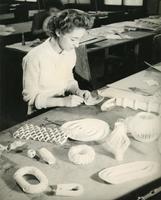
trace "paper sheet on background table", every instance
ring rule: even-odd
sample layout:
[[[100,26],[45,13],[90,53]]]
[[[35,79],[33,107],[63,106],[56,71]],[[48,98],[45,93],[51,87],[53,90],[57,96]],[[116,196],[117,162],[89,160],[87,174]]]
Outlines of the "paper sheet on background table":
[[[161,73],[151,68],[147,68],[149,69],[142,71],[123,79],[111,84],[110,84],[103,88],[99,90],[99,94],[106,97],[118,97],[142,100],[145,102],[148,102],[149,100],[153,100],[154,95],[157,91],[161,90]],[[151,86],[146,83],[150,80],[152,80],[157,83]],[[131,91],[130,88],[136,88],[141,91],[138,94],[138,92]],[[142,91],[144,93],[150,94],[151,96],[142,95],[141,92]],[[155,101],[160,101],[161,96],[157,99],[159,100],[155,99]]]
[[[25,41],[25,45],[22,45],[22,42],[16,43],[10,45],[6,45],[7,48],[10,48],[19,50],[24,52],[28,52],[32,49],[34,48],[32,47],[35,47],[41,44],[43,41],[38,40],[40,39],[36,39],[32,41]]]
[[[156,90],[160,88],[161,86],[161,75],[160,73],[150,69],[146,69],[148,70],[145,70],[130,76],[114,83],[108,85],[109,87],[114,88],[118,88],[124,90],[129,90],[130,92],[129,88],[132,87],[138,88],[142,90],[146,91],[151,94],[154,94]],[[159,84],[151,86],[150,86],[145,82],[148,80],[153,80],[157,82]]]
[[[4,25],[0,25],[0,36],[6,36],[12,34],[15,30],[13,27]]]
[[[6,45],[7,48],[16,49],[24,52],[28,52],[32,49],[31,44],[31,42],[25,42],[25,45],[22,45],[21,41],[20,43],[15,43],[10,45]]]

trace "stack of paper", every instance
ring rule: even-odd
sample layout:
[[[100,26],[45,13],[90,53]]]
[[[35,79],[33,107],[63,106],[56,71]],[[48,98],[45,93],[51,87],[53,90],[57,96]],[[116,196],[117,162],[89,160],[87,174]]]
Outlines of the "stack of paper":
[[[116,98],[117,104],[124,107],[128,107],[136,109],[141,109],[147,111],[157,112],[157,113],[161,111],[161,65],[157,64],[159,65],[154,66],[154,70],[152,67],[123,79],[114,83],[110,84],[103,88],[99,90],[99,94],[105,97],[114,98]]]

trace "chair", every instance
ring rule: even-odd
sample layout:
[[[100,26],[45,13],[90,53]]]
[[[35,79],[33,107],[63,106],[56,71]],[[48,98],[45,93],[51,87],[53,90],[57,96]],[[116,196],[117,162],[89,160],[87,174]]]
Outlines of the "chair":
[[[90,89],[88,90],[92,89],[92,86],[90,85],[91,77],[90,69],[89,65],[87,52],[86,47],[85,45],[81,45],[77,48],[76,49],[76,53],[77,59],[76,64],[74,70],[74,76],[77,81],[78,81],[79,85],[80,88],[83,89]]]
[[[76,50],[77,60],[74,71],[74,76],[77,81],[78,81],[80,89],[87,89],[91,91],[92,90],[97,89],[105,85],[104,84],[102,81],[104,76],[105,65],[104,56],[104,50],[100,50],[95,52],[92,52],[87,54],[86,46],[84,45],[80,45]]]
[[[160,62],[161,62],[161,33],[160,33],[156,35],[155,35],[153,39],[152,54],[153,54],[152,57],[153,64]]]

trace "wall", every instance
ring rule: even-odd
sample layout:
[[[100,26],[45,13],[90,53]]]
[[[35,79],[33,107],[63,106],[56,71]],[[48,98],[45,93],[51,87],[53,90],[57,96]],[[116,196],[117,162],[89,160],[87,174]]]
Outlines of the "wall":
[[[159,3],[159,13],[161,16],[161,0]]]
[[[146,0],[147,2],[146,1],[147,5],[147,13],[150,15],[154,15],[158,14],[158,10],[160,10],[158,8],[160,0]]]

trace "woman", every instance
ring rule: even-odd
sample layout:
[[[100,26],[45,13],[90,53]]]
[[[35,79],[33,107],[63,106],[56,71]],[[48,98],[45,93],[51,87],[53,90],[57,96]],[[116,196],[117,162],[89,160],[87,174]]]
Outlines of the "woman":
[[[24,57],[23,62],[23,96],[25,101],[28,102],[28,114],[31,114],[35,108],[38,109],[61,106],[59,107],[74,107],[80,105],[83,101],[83,97],[90,94],[88,91],[84,91],[79,89],[78,84],[73,76],[73,69],[75,65],[76,61],[75,47],[79,47],[79,43],[87,28],[91,28],[93,24],[93,19],[89,15],[82,11],[71,9],[60,11],[55,17],[51,18],[48,25],[51,37],[48,38],[45,42],[38,46],[34,48]],[[65,95],[66,92],[69,92],[73,95],[65,96]]]

